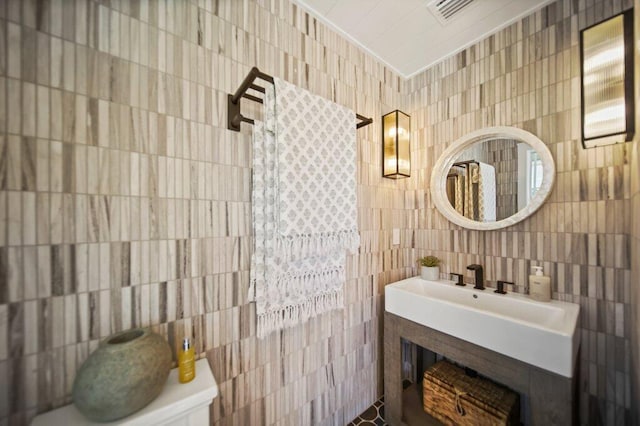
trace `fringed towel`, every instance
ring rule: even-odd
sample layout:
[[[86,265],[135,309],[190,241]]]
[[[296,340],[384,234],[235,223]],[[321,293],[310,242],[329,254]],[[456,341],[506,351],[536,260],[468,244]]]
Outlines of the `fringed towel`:
[[[343,306],[344,267],[346,250],[355,251],[359,245],[359,235],[357,229],[355,112],[274,77],[274,87],[267,85],[265,96],[265,123],[255,121],[253,136],[253,184],[252,188],[253,220],[255,245],[251,263],[251,283],[249,299],[256,302],[258,337],[264,337],[273,331],[299,324],[314,316]]]

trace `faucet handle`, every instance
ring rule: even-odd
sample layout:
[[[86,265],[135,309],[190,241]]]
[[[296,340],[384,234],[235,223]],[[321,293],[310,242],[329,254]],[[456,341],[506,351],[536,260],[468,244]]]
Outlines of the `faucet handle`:
[[[463,276],[462,274],[454,273],[450,273],[450,277],[456,277],[457,279],[456,285],[459,286],[466,286],[466,285],[463,281]]]
[[[508,293],[504,290],[504,286],[507,285],[512,285],[513,287],[514,283],[512,282],[498,280],[497,283],[497,289],[493,292],[500,294],[504,294]]]

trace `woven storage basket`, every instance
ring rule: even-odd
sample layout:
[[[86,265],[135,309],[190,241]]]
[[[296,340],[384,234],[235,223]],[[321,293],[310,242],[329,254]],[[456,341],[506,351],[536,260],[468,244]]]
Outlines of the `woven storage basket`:
[[[466,425],[470,426],[487,425],[519,425],[520,406],[518,394],[489,380],[477,377],[473,378],[465,374],[464,370],[446,361],[440,361],[432,366],[424,373],[423,388],[423,403],[425,412],[447,425]]]

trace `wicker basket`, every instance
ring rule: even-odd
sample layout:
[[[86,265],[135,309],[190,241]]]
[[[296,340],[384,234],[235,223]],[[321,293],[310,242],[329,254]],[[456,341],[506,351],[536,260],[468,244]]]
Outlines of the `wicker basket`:
[[[464,370],[446,361],[440,361],[425,371],[423,383],[423,403],[425,412],[447,425],[467,425],[471,426],[486,425],[519,425],[520,406],[518,394],[504,387],[482,378],[477,377],[473,378],[465,374]]]

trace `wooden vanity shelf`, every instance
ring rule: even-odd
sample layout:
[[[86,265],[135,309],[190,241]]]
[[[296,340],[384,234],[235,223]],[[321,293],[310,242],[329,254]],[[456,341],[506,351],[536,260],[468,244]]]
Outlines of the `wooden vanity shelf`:
[[[510,388],[526,398],[529,404],[528,416],[522,420],[526,426],[569,425],[576,424],[577,420],[575,397],[577,389],[577,371],[569,378],[550,372],[454,337],[387,312],[384,312],[384,375],[385,419],[387,423],[395,425],[434,425],[440,423],[422,410],[422,392],[421,385],[415,385],[403,391],[402,382],[401,339],[407,340],[455,362],[475,370],[481,375]]]

